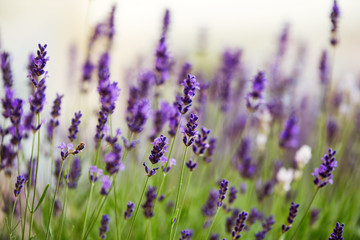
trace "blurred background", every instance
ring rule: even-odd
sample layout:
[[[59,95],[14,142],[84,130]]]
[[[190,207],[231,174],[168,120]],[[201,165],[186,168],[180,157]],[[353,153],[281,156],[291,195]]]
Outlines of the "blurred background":
[[[128,69],[143,60],[149,68],[153,67],[155,48],[160,36],[163,14],[167,7],[171,13],[171,19],[168,43],[171,54],[175,58],[192,62],[197,67],[210,66],[220,60],[222,51],[226,48],[240,48],[244,50],[243,59],[248,68],[250,76],[267,67],[277,49],[278,39],[285,24],[289,24],[289,64],[294,62],[293,58],[299,46],[306,46],[306,55],[302,86],[306,89],[319,81],[317,70],[322,49],[330,49],[329,41],[331,24],[329,17],[333,1],[329,0],[272,0],[259,0],[245,1],[237,0],[215,1],[198,1],[188,0],[178,1],[142,0],[120,1],[100,0],[84,1],[64,0],[60,1],[38,0],[28,1],[14,0],[10,1],[0,0],[0,50],[11,52],[12,66],[17,94],[25,98],[28,92],[24,83],[28,82],[26,68],[29,54],[36,51],[38,43],[48,44],[48,53],[50,60],[47,66],[50,77],[47,84],[49,94],[54,97],[56,92],[66,92],[75,87],[74,81],[81,78],[81,67],[84,61],[89,37],[95,24],[108,18],[112,4],[116,4],[115,26],[116,31],[112,53],[111,75],[113,81],[119,81],[121,87]],[[341,14],[339,24],[340,43],[337,49],[334,75],[336,80],[347,78],[358,78],[360,65],[360,1],[348,0],[338,0]],[[200,60],[197,55],[200,51],[204,53]]]

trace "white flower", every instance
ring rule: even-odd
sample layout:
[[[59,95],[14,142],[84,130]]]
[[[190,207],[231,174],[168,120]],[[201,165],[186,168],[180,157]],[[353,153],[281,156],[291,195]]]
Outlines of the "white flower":
[[[283,167],[281,167],[276,176],[276,178],[282,190],[286,192],[290,190],[290,185],[294,178],[294,170],[292,169],[288,169],[288,170]]]
[[[312,156],[311,150],[312,151],[311,147],[307,145],[303,145],[295,154],[295,160],[299,169],[303,169],[305,165],[309,162]]]
[[[260,151],[264,151],[267,141],[267,137],[268,138],[266,134],[259,133],[256,137],[256,142],[258,147]]]

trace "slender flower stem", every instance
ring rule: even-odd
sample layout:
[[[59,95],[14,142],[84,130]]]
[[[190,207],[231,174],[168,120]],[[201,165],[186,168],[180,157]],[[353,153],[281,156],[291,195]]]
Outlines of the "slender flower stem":
[[[32,205],[30,215],[30,219],[29,236],[28,234],[30,240],[31,237],[33,222],[33,216],[35,212],[34,213],[35,200],[37,184],[38,172],[38,168],[40,156],[40,127],[38,130],[38,139],[37,156],[35,174],[35,181],[33,195]],[[37,116],[38,126],[40,126],[40,113],[37,113]],[[31,175],[30,178],[32,177]]]
[[[184,153],[181,170],[179,178],[178,186],[177,191],[176,201],[175,203],[174,214],[173,212],[174,219],[172,219],[171,224],[171,229],[169,239],[172,239],[172,237],[174,225],[176,221],[177,215],[179,215],[181,210],[182,209],[178,209],[178,207],[180,195],[182,185],[183,177],[185,162],[186,157],[188,149],[188,146],[186,146]]]
[[[217,216],[219,212],[220,207],[218,207],[216,213],[213,218],[211,224],[207,233],[206,238],[203,239],[209,239],[210,234],[213,226],[215,222]]]
[[[148,185],[149,175],[146,179],[141,195],[141,196],[136,207],[135,213],[132,219],[131,225],[127,238],[129,240],[131,237],[132,231],[137,215],[139,208],[140,205],[146,189],[147,183]]]
[[[290,239],[290,240],[294,239],[295,236],[297,232],[305,218],[315,198],[319,190],[319,188],[317,188],[310,202],[309,203],[307,208],[297,227],[294,232],[291,238]]]
[[[120,239],[119,230],[119,223],[117,211],[118,209],[117,202],[117,198],[116,183],[115,176],[113,182],[114,188],[114,192],[115,209],[114,213],[115,215],[116,232],[117,239],[119,240]]]
[[[88,235],[90,234],[91,230],[93,227],[100,214],[105,202],[106,202],[108,195],[107,195],[103,197],[100,206],[98,213],[97,213],[95,218],[91,221],[90,222],[89,228],[87,230],[85,235],[83,239],[87,239]],[[94,211],[92,215],[96,214],[95,213],[95,211]]]
[[[94,165],[97,166],[97,161],[98,163],[99,156],[101,145],[101,141],[99,141],[96,152],[96,155]]]
[[[63,167],[64,161],[62,161],[61,164],[59,173],[56,186],[54,194],[51,205],[50,209],[50,213],[49,218],[47,229],[45,239],[46,240],[48,239],[49,229],[50,231],[51,218],[52,216],[55,203],[56,195],[59,187],[61,176],[62,171]]]
[[[93,189],[94,182],[92,181],[91,180],[91,184],[89,196],[86,209],[85,216],[84,220],[82,233],[81,238],[85,237],[84,236],[87,223],[87,219],[90,206],[92,198],[93,191],[94,187]]]
[[[18,197],[15,197],[14,203],[13,206],[11,215],[10,220],[10,232],[9,234],[11,240],[12,238],[12,233],[13,231],[12,226],[13,218],[15,210],[16,204]]]

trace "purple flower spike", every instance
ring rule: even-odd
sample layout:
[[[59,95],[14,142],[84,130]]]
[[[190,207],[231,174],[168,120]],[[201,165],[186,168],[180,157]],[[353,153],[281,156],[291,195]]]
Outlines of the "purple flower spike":
[[[100,83],[99,81],[98,91],[100,95],[101,109],[104,112],[108,114],[112,114],[114,112],[115,108],[115,104],[120,94],[120,88],[118,88],[117,83],[118,82],[114,82],[110,83],[110,81],[101,81]]]
[[[59,126],[59,122],[58,118],[60,115],[61,106],[62,98],[65,96],[57,94],[56,98],[54,101],[51,113],[51,119],[49,122],[47,130],[48,130],[48,140],[49,138],[50,142],[53,137],[53,132],[56,127]]]
[[[253,81],[252,90],[251,92],[247,94],[246,99],[246,105],[248,110],[251,111],[255,111],[259,108],[262,103],[263,99],[263,97],[262,95],[266,85],[266,81],[267,81],[265,77],[265,73],[261,71],[259,71],[257,75],[255,77]]]
[[[197,163],[192,161],[192,159],[188,159],[190,160],[187,162],[186,161],[186,165],[190,171],[191,172],[197,167]]]
[[[289,215],[287,219],[287,225],[282,224],[282,233],[288,232],[291,227],[294,220],[297,215],[299,206],[301,205],[297,204],[293,203],[295,202],[291,202],[291,205],[289,211]]]
[[[332,9],[330,16],[331,21],[332,25],[331,32],[332,36],[330,40],[330,42],[332,46],[336,46],[338,43],[337,31],[338,27],[338,19],[340,15],[340,13],[336,0],[334,0],[333,6]]]
[[[116,173],[120,170],[124,170],[125,166],[124,165],[121,161],[122,155],[122,149],[120,145],[116,143],[112,145],[112,151],[105,155],[104,160],[104,161],[106,164],[106,171],[111,175],[115,174]]]
[[[75,113],[75,117],[72,120],[72,122],[70,128],[67,130],[69,130],[69,134],[68,137],[71,142],[76,139],[76,135],[78,132],[78,127],[81,122],[80,119],[82,116],[82,114],[80,110],[78,113]]]
[[[61,151],[61,157],[63,161],[70,155],[68,154],[71,154],[73,149],[73,145],[70,143],[66,145],[63,141],[58,147]]]
[[[206,203],[203,207],[202,210],[203,215],[207,217],[211,217],[214,216],[217,210],[217,202],[219,198],[219,191],[213,190],[211,190]]]
[[[235,186],[233,186],[230,188],[229,197],[228,202],[229,200],[229,205],[230,205],[235,201],[237,197],[237,193],[238,191]]]
[[[204,157],[204,161],[205,163],[209,163],[212,162],[212,157],[216,149],[216,145],[217,139],[213,137],[211,137],[209,141],[209,146],[206,150]]]
[[[143,165],[145,169],[146,174],[149,178],[150,177],[156,174],[156,171],[160,168],[158,167],[150,169],[145,163],[144,161]]]
[[[169,119],[169,111],[171,111],[171,106],[169,106],[169,104],[165,102],[162,102],[160,105],[160,109],[155,111],[154,115],[153,116],[154,129],[152,134],[150,138],[152,141],[157,137],[162,130],[164,125]]]
[[[91,60],[88,58],[85,62],[82,68],[82,80],[85,82],[89,82],[91,79],[92,73],[95,68],[94,64],[92,64]]]
[[[167,49],[166,38],[165,36],[162,36],[157,47],[155,57],[156,55],[155,65],[155,69],[158,74],[158,78],[156,80],[156,85],[162,85],[169,77],[170,58],[169,53]]]
[[[46,76],[46,73],[44,69],[46,65],[47,61],[49,61],[49,57],[45,56],[47,55],[46,49],[47,45],[46,43],[43,47],[39,43],[38,45],[39,49],[37,52],[37,56],[34,58],[32,71],[30,76],[32,76],[34,75],[39,77],[40,76],[45,74]],[[35,83],[37,82],[36,79],[32,79],[32,82],[36,85]]]
[[[13,78],[10,63],[10,58],[9,53],[5,52],[3,52],[0,56],[1,63],[0,63],[3,79],[4,88],[6,86],[10,88],[12,87],[13,83]]]
[[[198,125],[198,116],[195,114],[191,113],[190,116],[188,123],[187,123],[183,133],[184,133],[183,142],[187,147],[191,146],[195,139],[194,138],[197,133],[196,129]]]
[[[112,183],[108,175],[103,175],[100,180],[103,183],[100,194],[103,195],[108,195],[109,192],[108,192],[111,187]]]
[[[131,217],[135,207],[135,204],[133,202],[129,201],[127,205],[127,209],[124,214],[124,219],[126,220],[130,218]]]
[[[128,126],[131,131],[135,133],[139,133],[143,131],[145,125],[150,113],[150,108],[149,101],[145,99],[142,100],[134,104],[131,109],[127,112],[127,116],[126,118]]]
[[[80,160],[79,158],[75,158],[72,164],[70,172],[70,177],[68,183],[68,187],[71,189],[75,189],[77,187],[78,181],[80,177],[81,173],[81,165]]]
[[[203,127],[202,129],[201,127],[201,133],[197,135],[197,140],[196,138],[195,143],[192,147],[193,151],[196,155],[201,156],[204,154],[206,149],[209,148],[209,144],[207,143],[208,135],[210,134],[211,130],[207,129]]]
[[[163,20],[163,35],[166,35],[167,33],[170,22],[170,11],[167,9],[166,9]]]
[[[153,207],[154,209],[154,203],[157,197],[156,192],[156,187],[152,187],[150,185],[146,194],[146,201],[142,206],[142,207],[144,210],[144,214],[146,218],[150,218],[154,216]]]
[[[149,157],[150,162],[153,164],[155,164],[159,162],[164,156],[163,156],[168,146],[168,140],[165,136],[161,135],[160,137],[155,139],[153,143],[153,148]]]
[[[233,211],[232,212],[231,216],[226,219],[226,225],[225,223],[226,231],[227,233],[231,233],[232,232],[236,222],[236,218],[237,219],[240,212],[240,210],[236,208],[232,210],[229,211]]]
[[[2,104],[3,108],[3,112],[2,114],[5,118],[9,118],[11,115],[12,105],[14,97],[14,92],[10,87],[6,86],[4,87],[5,91],[5,95],[3,99],[1,99]]]
[[[324,85],[328,84],[330,76],[330,72],[328,59],[328,55],[326,50],[325,49],[322,53],[319,66],[319,75],[321,84]]]
[[[25,177],[23,175],[19,175],[17,178],[17,183],[16,181],[15,186],[14,193],[15,197],[18,197],[21,192],[21,190],[23,187],[23,185],[25,181]]]
[[[223,205],[223,201],[225,198],[226,193],[228,189],[228,186],[229,182],[227,180],[223,179],[220,184],[219,194],[218,203],[217,201],[217,206],[220,207]]]
[[[183,65],[179,74],[178,80],[178,84],[180,85],[182,84],[184,79],[185,79],[192,69],[192,65],[189,63],[184,63],[184,65]]]
[[[193,230],[189,229],[188,229],[181,231],[181,238],[178,240],[191,240],[193,234]]]
[[[343,240],[343,235],[342,237],[343,232],[344,224],[342,224],[340,225],[337,221],[336,226],[334,229],[334,231],[329,238],[329,240]]]
[[[171,137],[174,137],[176,133],[177,128],[179,124],[180,117],[180,113],[178,112],[176,103],[175,102],[173,106],[169,108],[169,126],[170,130],[168,132]]]
[[[295,114],[292,113],[286,123],[282,132],[280,136],[279,145],[284,148],[295,148],[298,146],[298,142],[299,143],[297,138],[300,131],[299,127],[298,126],[298,121],[295,115]]]
[[[272,226],[275,222],[273,216],[271,215],[270,217],[265,219],[265,221],[262,225],[262,231],[259,232],[255,234],[255,236],[256,240],[263,240],[268,232],[272,229]]]
[[[322,163],[319,168],[316,168],[312,174],[315,178],[313,182],[319,188],[326,186],[328,183],[333,184],[333,182],[332,177],[333,179],[332,171],[334,171],[337,166],[337,161],[335,161],[336,158],[334,157],[336,153],[336,149],[334,151],[330,148],[327,155],[326,153],[322,159]]]
[[[36,114],[40,113],[43,109],[45,102],[45,89],[46,91],[45,80],[46,76],[45,75],[43,79],[42,79],[37,83],[36,84],[36,89],[32,96],[31,95],[29,99],[30,105],[30,110],[35,114]]]
[[[237,219],[236,220],[236,224],[233,231],[232,232],[232,239],[240,239],[241,236],[240,233],[244,228],[245,226],[245,222],[247,218],[248,213],[247,213],[243,211],[239,214]]]
[[[102,111],[100,111],[98,117],[98,124],[96,126],[96,133],[94,137],[96,143],[96,147],[97,149],[98,145],[100,142],[104,137],[105,136],[104,131],[105,126],[107,122],[107,114]]]
[[[110,220],[108,215],[103,215],[101,221],[101,227],[99,229],[99,235],[100,239],[105,239],[106,237],[106,233],[108,232],[109,228],[109,222]]]
[[[187,113],[192,104],[192,99],[195,95],[195,93],[196,89],[200,89],[199,84],[196,80],[195,76],[193,75],[188,74],[187,78],[183,80],[184,90],[183,89],[184,96],[180,97],[181,98],[177,100],[177,108],[180,113],[183,114]]]
[[[91,181],[95,183],[98,179],[100,177],[103,175],[103,170],[99,168],[99,169],[95,166],[90,166],[89,175],[90,181]]]

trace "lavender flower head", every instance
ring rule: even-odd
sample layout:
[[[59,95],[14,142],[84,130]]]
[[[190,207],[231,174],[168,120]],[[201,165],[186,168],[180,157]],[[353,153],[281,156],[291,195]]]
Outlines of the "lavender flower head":
[[[150,187],[150,185],[146,194],[146,201],[142,206],[142,207],[144,210],[144,214],[146,218],[150,218],[154,216],[153,207],[154,209],[154,203],[156,199],[157,195],[156,194],[156,187]]]
[[[319,188],[323,187],[328,184],[328,183],[333,184],[333,182],[332,177],[333,179],[332,171],[334,171],[337,166],[337,161],[335,161],[336,158],[334,157],[336,153],[336,149],[334,151],[330,148],[327,155],[326,153],[322,159],[322,163],[319,168],[316,168],[312,174],[315,178],[313,182]]]
[[[101,109],[104,112],[108,114],[112,114],[114,111],[116,102],[120,94],[120,89],[117,85],[117,82],[114,82],[110,83],[110,81],[101,81],[100,83],[99,81],[98,91],[100,95]]]
[[[188,229],[181,231],[181,238],[178,240],[191,240],[193,234],[193,230],[189,229]]]
[[[3,108],[3,112],[2,114],[5,118],[9,118],[11,116],[11,112],[13,103],[14,96],[14,92],[10,87],[6,86],[4,87],[5,93],[5,95],[3,99],[1,99],[2,104]]]
[[[328,59],[328,55],[326,50],[325,49],[322,53],[319,66],[319,74],[320,80],[322,85],[325,85],[329,83],[329,79],[330,77],[329,75],[330,73]]]
[[[170,22],[170,11],[167,9],[166,9],[163,20],[163,27],[162,31],[163,30],[162,34],[164,37],[167,33]]]
[[[282,227],[282,233],[288,232],[291,227],[294,220],[297,215],[299,206],[301,205],[297,204],[293,203],[295,202],[291,202],[291,205],[289,211],[289,215],[287,219],[287,225],[283,224]]]
[[[219,198],[219,191],[213,190],[211,190],[208,197],[207,201],[203,207],[202,210],[203,215],[207,217],[211,217],[214,216],[217,210],[217,202]]]
[[[169,106],[169,104],[165,102],[161,102],[160,105],[160,109],[155,111],[153,115],[153,123],[154,127],[153,132],[150,138],[150,140],[154,140],[159,134],[162,130],[164,125],[169,119],[169,111],[171,111],[171,106]]]
[[[23,187],[23,185],[25,181],[25,177],[23,175],[19,175],[17,178],[17,183],[16,181],[15,186],[14,193],[15,197],[18,197],[21,192],[21,190]]]
[[[123,163],[121,162],[122,154],[122,149],[120,145],[116,143],[115,143],[113,144],[112,145],[112,151],[106,154],[104,158],[104,162],[106,163],[106,171],[111,175],[115,174],[116,173],[121,170],[121,171],[125,169],[125,167]]]
[[[96,126],[96,133],[94,137],[96,143],[96,147],[97,149],[98,145],[104,137],[105,136],[104,131],[107,121],[107,114],[105,112],[101,111],[99,111],[98,116],[98,124]]]
[[[341,225],[337,222],[333,232],[329,238],[329,240],[343,240],[343,235],[342,237],[343,232],[344,224],[341,224]]]
[[[71,142],[75,140],[76,139],[76,135],[78,132],[78,126],[79,126],[81,122],[80,120],[82,116],[82,114],[80,110],[77,114],[75,111],[75,116],[72,120],[71,125],[68,130],[69,132],[69,133],[68,137]]]
[[[229,197],[228,202],[229,200],[229,205],[230,205],[235,201],[237,197],[237,193],[238,191],[235,186],[233,186],[230,188]]]
[[[143,165],[145,169],[146,174],[149,178],[150,177],[156,174],[156,172],[159,168],[160,167],[156,167],[151,169],[147,166],[145,162],[144,161]]]
[[[338,30],[338,19],[340,15],[340,13],[336,0],[334,0],[333,6],[332,9],[330,16],[331,21],[332,25],[331,32],[332,35],[330,41],[331,45],[335,47],[338,43],[337,28]]]
[[[195,162],[191,159],[190,158],[188,162],[186,162],[186,165],[190,171],[191,173],[197,166],[197,162]]]
[[[106,237],[106,233],[108,232],[109,228],[109,222],[110,220],[108,215],[103,215],[101,221],[101,227],[99,229],[99,233],[100,239],[105,239]]]
[[[209,148],[210,145],[207,143],[208,135],[210,134],[211,130],[207,129],[204,127],[201,128],[201,133],[197,135],[197,140],[196,138],[195,143],[192,147],[193,151],[196,155],[201,156],[205,153],[205,150]]]
[[[95,183],[98,179],[100,177],[103,175],[103,170],[99,168],[98,170],[97,166],[92,165],[91,167],[90,165],[89,174],[89,178],[91,182]]]
[[[135,204],[133,202],[129,201],[127,205],[127,209],[124,214],[124,219],[126,220],[130,218],[131,217],[135,207]]]
[[[216,145],[217,139],[213,137],[211,137],[209,141],[209,145],[207,149],[206,150],[204,157],[204,161],[205,163],[209,163],[212,162],[212,157],[216,149]]]
[[[70,174],[68,182],[68,187],[71,189],[73,189],[77,187],[78,181],[80,177],[81,173],[81,165],[80,160],[79,158],[75,158],[73,162],[71,167]]]
[[[112,183],[108,175],[103,175],[100,180],[102,183],[103,184],[100,192],[101,195],[108,195],[109,192],[108,192],[111,187]]]
[[[192,65],[191,64],[187,62],[188,63],[184,63],[179,74],[178,79],[178,83],[180,86],[183,82],[183,81],[187,76],[192,69]]]
[[[156,80],[156,85],[162,85],[169,77],[170,57],[169,53],[167,49],[166,38],[165,36],[162,36],[157,47],[155,57],[156,55],[155,65],[155,69],[158,74],[158,76]]]
[[[196,129],[198,125],[198,116],[195,114],[191,113],[190,116],[188,123],[186,124],[186,128],[184,128],[184,132],[183,142],[187,147],[191,146],[195,139],[194,138],[197,133]]]
[[[162,169],[164,173],[168,173],[170,171],[171,167],[176,165],[176,159],[172,158],[168,160],[167,159],[166,157],[165,157],[161,159],[162,165]]]
[[[229,182],[227,180],[223,179],[220,184],[219,194],[218,203],[217,201],[217,206],[220,207],[223,205],[223,201],[225,198],[226,193],[228,189],[228,186]]]
[[[48,137],[50,141],[53,137],[53,132],[56,127],[59,126],[59,122],[58,117],[60,116],[61,104],[62,98],[65,96],[57,94],[56,98],[54,101],[51,113],[51,117],[52,117],[49,122],[47,130],[48,132]]]
[[[70,155],[68,154],[71,154],[73,149],[73,145],[71,143],[67,144],[66,144],[63,142],[62,141],[58,147],[61,151],[61,157],[63,161]]]
[[[252,90],[251,92],[247,94],[246,99],[246,105],[248,110],[251,111],[255,111],[259,108],[262,103],[263,97],[262,95],[266,85],[266,81],[267,81],[265,77],[265,73],[261,71],[259,71],[257,75],[255,77],[253,81]]]
[[[167,152],[166,150],[168,146],[168,140],[165,136],[161,135],[160,137],[155,139],[153,143],[153,148],[149,157],[149,159],[152,164],[156,164],[157,163],[163,158],[166,158],[163,156],[165,152]]]
[[[273,216],[271,215],[270,217],[266,218],[263,224],[262,225],[262,231],[259,232],[255,234],[255,236],[256,240],[263,240],[268,232],[272,229],[272,226],[275,222]]]
[[[176,133],[178,125],[179,125],[180,118],[180,114],[177,109],[177,105],[175,102],[173,106],[169,108],[169,128],[170,128],[168,132],[171,137],[174,137]]]
[[[13,78],[10,63],[10,57],[9,53],[5,52],[3,52],[0,56],[1,63],[0,63],[2,74],[4,88],[6,86],[10,88],[12,87],[13,83]]]
[[[244,228],[245,226],[245,222],[247,218],[248,213],[247,213],[243,211],[239,214],[237,220],[236,218],[236,223],[233,231],[232,232],[232,238],[233,240],[238,239],[240,239],[241,236],[240,233]]]
[[[140,133],[144,128],[144,126],[149,116],[150,112],[150,108],[149,101],[145,99],[143,99],[133,105],[133,107],[127,112],[127,116],[126,118],[129,129],[134,133]]]
[[[295,148],[298,146],[298,142],[299,143],[297,138],[300,131],[300,130],[297,123],[298,121],[295,115],[292,113],[287,121],[281,134],[280,135],[279,145],[284,148]]]
[[[183,89],[184,96],[183,96],[178,99],[176,104],[177,106],[178,111],[182,114],[183,114],[187,113],[192,104],[192,99],[195,95],[195,93],[196,89],[200,89],[199,84],[196,80],[195,76],[193,75],[188,74],[187,78],[183,80],[184,90]]]

